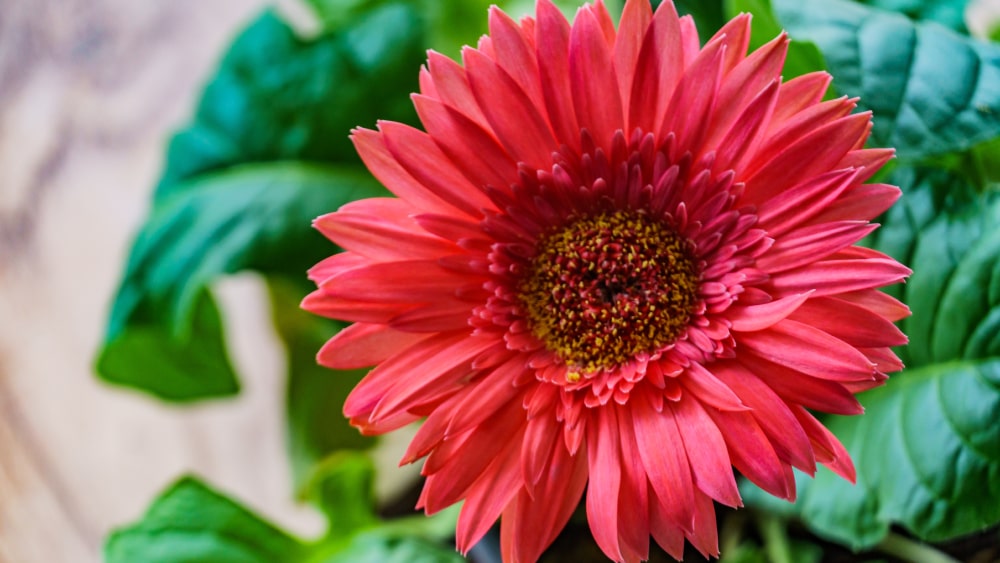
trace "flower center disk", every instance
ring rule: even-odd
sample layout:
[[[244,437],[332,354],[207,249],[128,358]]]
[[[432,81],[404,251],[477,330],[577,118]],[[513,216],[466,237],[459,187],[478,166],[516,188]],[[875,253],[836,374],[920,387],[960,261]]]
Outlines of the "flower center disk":
[[[638,212],[619,211],[612,213],[579,217],[544,235],[537,244],[535,256],[519,288],[520,298],[526,309],[533,334],[569,366],[571,382],[579,378],[579,372],[592,373],[622,365],[641,353],[653,353],[674,341],[687,325],[696,300],[699,275],[691,254],[690,243],[668,224]]]

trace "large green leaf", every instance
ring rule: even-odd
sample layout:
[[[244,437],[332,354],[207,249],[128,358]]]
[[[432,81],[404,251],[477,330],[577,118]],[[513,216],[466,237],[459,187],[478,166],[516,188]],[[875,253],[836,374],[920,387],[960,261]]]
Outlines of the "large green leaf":
[[[862,3],[872,5],[887,10],[899,12],[915,20],[922,20],[933,21],[962,33],[968,32],[965,22],[965,9],[970,0],[856,0]]]
[[[861,107],[875,112],[872,142],[880,146],[895,147],[902,158],[911,159],[965,150],[981,142],[1000,136],[1000,46],[979,42],[932,23],[913,22],[901,14],[876,9],[844,0],[772,0],[776,13],[793,38],[813,41],[819,46],[834,77],[834,87],[839,93],[861,97]]]
[[[185,477],[173,485],[154,502],[140,522],[114,531],[107,540],[103,551],[106,563],[274,563],[303,561],[308,551],[306,546],[244,508],[209,488],[194,478]]]
[[[235,384],[220,385],[218,381],[232,381],[233,374],[223,353],[221,329],[216,310],[204,288],[220,275],[248,269],[302,276],[307,268],[330,252],[330,244],[310,228],[311,219],[325,210],[334,210],[350,200],[387,193],[363,169],[282,162],[245,165],[202,176],[176,187],[171,195],[158,202],[135,242],[111,315],[105,345],[98,363],[98,371],[106,380],[138,387],[166,399],[181,400],[223,395],[237,390]],[[203,302],[196,312],[198,298]]]
[[[874,246],[912,265],[915,271],[907,283],[892,290],[910,306],[914,314],[901,324],[912,340],[902,355],[909,366],[881,387],[860,396],[867,413],[858,417],[826,417],[827,426],[842,440],[856,462],[858,477],[855,487],[823,468],[813,480],[799,478],[799,501],[786,512],[801,517],[815,532],[859,549],[879,542],[893,525],[898,523],[925,540],[937,541],[971,533],[1000,521],[1000,427],[997,416],[1000,411],[1000,228],[1000,193],[978,193],[958,178],[940,170],[916,170],[900,166],[890,179],[904,187],[904,199],[885,216],[885,224],[873,241]],[[761,493],[746,486],[747,503],[761,505]]]
[[[204,92],[192,124],[175,136],[170,143],[166,167],[157,192],[157,199],[167,194],[177,183],[205,172],[245,162],[288,160],[360,163],[348,138],[349,129],[359,125],[372,126],[377,119],[412,121],[416,118],[408,96],[417,86],[417,70],[424,58],[423,17],[405,3],[394,2],[353,12],[351,19],[310,39],[299,38],[291,27],[269,10],[259,17],[234,42]]]

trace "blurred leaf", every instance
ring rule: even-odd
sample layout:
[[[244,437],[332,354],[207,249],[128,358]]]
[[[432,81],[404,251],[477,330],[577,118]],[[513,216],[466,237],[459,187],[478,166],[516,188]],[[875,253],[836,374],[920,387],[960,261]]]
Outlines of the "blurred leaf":
[[[157,498],[139,523],[113,531],[103,548],[106,563],[273,563],[304,561],[307,547],[246,509],[214,491],[192,477],[184,477]]]
[[[341,409],[347,396],[365,374],[365,370],[337,371],[318,365],[315,356],[324,343],[343,327],[342,323],[322,318],[302,310],[299,305],[309,288],[305,282],[271,276],[268,281],[274,322],[278,332],[285,345],[288,364],[288,383],[286,405],[287,440],[296,489],[301,490],[314,471],[316,464],[337,450],[353,450],[370,448],[376,444],[376,439],[363,436],[349,424]]]
[[[169,146],[166,168],[156,194],[158,202],[179,183],[198,174],[246,162],[297,160],[360,163],[348,138],[349,129],[359,125],[372,127],[377,119],[413,122],[416,117],[407,94],[417,89],[417,71],[424,58],[423,20],[418,12],[404,4],[394,3],[352,12],[352,19],[314,38],[302,39],[274,13],[267,11],[251,24],[234,42],[204,92],[192,124],[175,135]]]
[[[342,451],[332,455],[314,468],[311,482],[307,484],[305,493],[314,504],[323,511],[327,518],[328,526],[327,541],[333,541],[348,537],[362,529],[374,526],[379,522],[375,513],[373,485],[375,469],[371,459],[363,453]]]
[[[898,168],[890,180],[903,186],[905,197],[884,218],[885,226],[877,232],[872,245],[915,267],[907,284],[892,289],[912,308],[913,316],[900,323],[912,340],[902,355],[909,367],[882,387],[860,395],[867,414],[857,417],[827,417],[826,423],[852,454],[859,473],[855,487],[822,468],[814,480],[798,478],[799,498],[792,509],[816,532],[857,549],[877,544],[894,524],[900,524],[925,541],[941,541],[980,530],[1000,521],[1000,428],[996,421],[1000,408],[1000,229],[1000,193],[981,194],[944,171]],[[774,501],[760,502],[763,494],[746,485],[745,502],[759,506],[774,506]]]
[[[246,165],[202,176],[178,186],[171,195],[158,202],[136,240],[110,318],[105,347],[98,363],[98,371],[105,380],[137,387],[167,399],[198,399],[234,393],[237,389],[222,343],[222,330],[215,307],[204,288],[220,275],[250,269],[302,276],[306,269],[329,252],[329,243],[310,228],[310,222],[320,210],[332,210],[354,199],[385,194],[384,190],[359,167],[334,167],[285,162]],[[195,315],[195,302],[200,298],[203,302]]]
[[[755,50],[773,39],[782,33],[783,29],[773,11],[770,0],[723,0],[724,10],[726,19],[730,19],[741,13],[749,13],[753,16],[751,29],[750,50]],[[782,76],[786,80],[811,72],[828,70],[822,54],[817,46],[810,41],[792,40],[789,45]]]
[[[864,4],[868,4],[885,10],[899,12],[914,20],[932,21],[962,33],[967,33],[965,22],[965,9],[970,0],[855,0]]]
[[[163,312],[147,302],[138,302],[128,322],[130,327],[107,338],[96,364],[97,373],[107,382],[141,389],[165,400],[184,401],[233,395],[239,391],[239,384],[228,359],[219,312],[209,292],[203,289],[193,297],[192,321],[189,330],[180,335],[172,333],[168,320],[156,316]],[[127,294],[124,287],[117,302],[124,303]]]
[[[915,23],[903,16],[842,0],[772,0],[776,13],[793,38],[813,40],[824,54],[838,92],[852,96],[860,96],[862,109],[874,110],[873,144],[895,148],[901,157],[911,159],[966,150],[979,143],[1000,136],[1000,47],[970,39],[933,24]]]

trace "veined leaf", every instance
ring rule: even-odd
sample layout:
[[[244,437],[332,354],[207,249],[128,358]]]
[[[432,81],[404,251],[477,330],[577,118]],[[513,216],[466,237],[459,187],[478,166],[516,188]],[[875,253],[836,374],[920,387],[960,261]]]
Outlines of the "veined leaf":
[[[903,15],[872,8],[844,0],[772,0],[776,13],[793,38],[812,40],[818,45],[834,78],[833,86],[840,93],[861,98],[860,107],[874,111],[874,125],[871,141],[876,145],[897,148],[900,158],[913,159],[966,150],[979,143],[1000,136],[1000,46],[979,42],[932,23],[913,22]]]
[[[965,22],[965,9],[970,0],[857,0],[862,3],[871,5],[886,10],[895,11],[903,14],[914,20],[932,21],[962,33],[967,33],[967,28]]]

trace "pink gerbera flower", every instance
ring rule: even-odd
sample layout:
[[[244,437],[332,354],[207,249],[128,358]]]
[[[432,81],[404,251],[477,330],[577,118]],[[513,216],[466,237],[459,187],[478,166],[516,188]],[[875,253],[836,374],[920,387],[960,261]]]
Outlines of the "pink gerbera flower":
[[[536,17],[515,22],[495,7],[490,13],[490,36],[463,52],[463,66],[432,52],[413,99],[426,132],[391,121],[354,132],[353,139],[368,168],[398,197],[359,200],[317,220],[317,228],[347,251],[321,262],[309,273],[320,287],[303,302],[314,313],[354,322],[319,351],[319,362],[334,368],[376,366],[348,398],[343,411],[364,434],[382,434],[426,417],[403,462],[426,458],[421,506],[431,513],[464,499],[457,531],[458,548],[465,553],[500,516],[503,554],[507,561],[535,561],[561,530],[586,490],[587,517],[598,545],[615,561],[647,558],[650,536],[678,559],[686,539],[705,555],[718,554],[714,503],[741,505],[732,467],[773,495],[790,499],[795,495],[792,466],[812,474],[818,462],[853,481],[854,467],[842,446],[806,409],[849,415],[863,411],[852,394],[876,386],[902,365],[889,348],[907,342],[892,322],[909,314],[905,306],[875,289],[902,280],[910,271],[890,258],[854,244],[877,226],[868,222],[897,200],[897,187],[864,183],[893,155],[891,150],[862,148],[872,125],[868,113],[852,114],[854,99],[822,101],[830,76],[819,72],[782,83],[780,76],[788,41],[783,35],[747,56],[750,16],[733,19],[702,48],[693,23],[666,0],[653,15],[648,0],[628,0],[618,31],[601,2],[581,8],[571,26],[548,0],[539,0]]]

